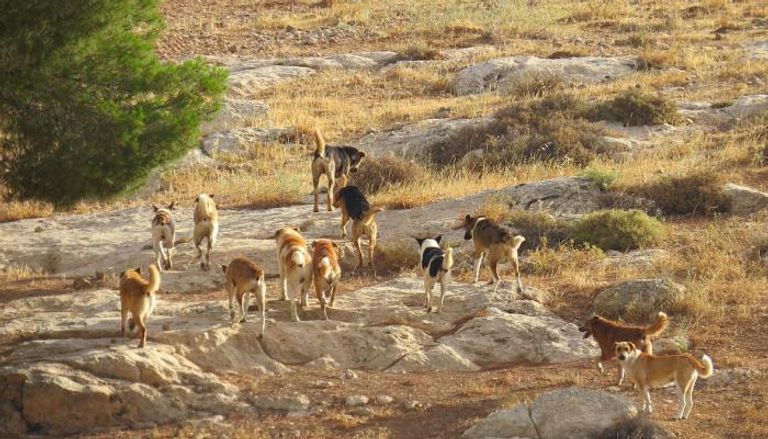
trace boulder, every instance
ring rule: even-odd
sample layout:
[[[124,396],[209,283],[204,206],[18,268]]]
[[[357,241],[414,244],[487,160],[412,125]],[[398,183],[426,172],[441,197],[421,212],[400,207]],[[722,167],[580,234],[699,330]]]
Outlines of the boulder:
[[[453,89],[456,94],[463,95],[498,89],[503,89],[512,81],[523,75],[538,74],[542,73],[556,75],[567,83],[573,84],[596,83],[614,79],[632,73],[635,69],[635,61],[627,58],[580,57],[556,59],[545,59],[532,56],[519,56],[494,59],[470,66],[459,72],[453,84]]]
[[[713,107],[711,103],[703,102],[697,102],[681,104],[681,113],[695,123],[701,125],[724,126],[729,126],[743,119],[768,111],[768,94],[760,94],[758,95],[749,95],[740,97],[728,105]]]
[[[571,438],[576,439],[590,439],[598,436],[618,423],[637,417],[637,409],[631,401],[623,396],[610,394],[605,392],[578,388],[569,388],[546,393],[530,404],[497,411],[465,431],[463,436],[467,438],[508,438],[521,437],[547,439]]]
[[[410,159],[423,158],[429,153],[431,147],[436,144],[449,141],[456,137],[465,129],[474,129],[481,130],[493,123],[494,119],[490,118],[475,118],[473,119],[427,119],[394,130],[372,133],[362,138],[356,146],[372,156],[394,155]]]
[[[656,279],[638,279],[622,282],[599,293],[593,300],[593,312],[609,319],[616,319],[621,318],[630,322],[641,323],[655,321],[656,316],[659,311],[664,311],[680,301],[687,294],[684,287],[666,278],[658,278]]]
[[[735,215],[747,215],[758,212],[768,206],[768,194],[758,190],[744,186],[737,185],[732,183],[726,183],[724,191],[729,203],[729,212]]]
[[[353,407],[360,406],[368,404],[369,400],[368,396],[360,395],[353,395],[345,398],[345,405],[349,407]]]
[[[745,45],[746,54],[748,58],[759,60],[768,60],[768,41],[757,41],[755,42],[751,42]]]
[[[239,128],[228,131],[212,133],[204,138],[202,142],[202,150],[209,155],[214,155],[218,153],[237,154],[245,154],[251,151],[254,147],[261,146],[268,143],[281,141],[285,142],[296,137],[296,130],[291,128],[264,128],[249,127],[245,128]]]
[[[236,98],[243,99],[253,98],[261,92],[278,84],[289,81],[309,76],[316,72],[313,68],[294,66],[269,65],[250,68],[243,66],[237,66],[233,67],[229,77],[229,96]]]
[[[262,409],[292,412],[302,412],[308,410],[310,406],[310,399],[305,395],[297,393],[289,395],[269,396],[262,396],[256,395],[251,398],[251,403],[255,406]]]
[[[527,183],[500,190],[496,194],[507,200],[514,207],[526,210],[546,210],[557,216],[587,213],[601,208],[600,197],[601,191],[593,181],[583,177],[561,177],[552,179]]]
[[[472,319],[460,328],[456,333],[439,339],[440,343],[450,347],[476,364],[486,366],[508,364],[549,364],[595,357],[599,353],[593,341],[584,339],[574,324],[566,322],[556,317],[543,315],[533,316],[503,311],[497,308],[489,308],[486,316]]]

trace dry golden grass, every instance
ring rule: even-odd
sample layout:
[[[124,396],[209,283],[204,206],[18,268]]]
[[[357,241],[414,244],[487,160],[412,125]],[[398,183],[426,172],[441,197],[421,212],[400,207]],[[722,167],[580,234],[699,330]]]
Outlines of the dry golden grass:
[[[0,222],[13,221],[23,219],[47,217],[53,215],[54,209],[50,203],[38,201],[0,201]]]

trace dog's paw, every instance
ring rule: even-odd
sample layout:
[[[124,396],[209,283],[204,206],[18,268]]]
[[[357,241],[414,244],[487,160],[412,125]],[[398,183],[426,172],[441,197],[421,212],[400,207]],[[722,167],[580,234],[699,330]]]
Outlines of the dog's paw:
[[[264,334],[258,334],[257,337],[258,340],[261,341],[264,339]]]
[[[243,317],[240,321],[240,323],[246,323],[246,319],[244,318]]]

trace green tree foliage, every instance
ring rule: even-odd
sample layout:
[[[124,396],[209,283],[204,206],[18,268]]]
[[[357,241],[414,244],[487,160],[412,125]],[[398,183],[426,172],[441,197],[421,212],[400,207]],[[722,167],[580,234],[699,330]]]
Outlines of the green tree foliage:
[[[84,197],[104,197],[131,189],[142,183],[154,167],[181,156],[199,141],[199,124],[218,110],[220,98],[226,87],[226,72],[194,60],[177,64],[162,62],[154,52],[154,44],[163,25],[156,0],[0,0],[0,155],[4,168],[0,177],[16,198],[39,198],[67,205]]]

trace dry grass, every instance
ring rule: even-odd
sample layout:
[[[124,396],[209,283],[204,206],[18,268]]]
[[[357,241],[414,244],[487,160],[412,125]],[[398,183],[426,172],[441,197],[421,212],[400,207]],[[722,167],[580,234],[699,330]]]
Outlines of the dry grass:
[[[45,202],[30,200],[32,201],[0,201],[0,222],[14,221],[24,219],[48,217],[54,214],[54,208],[52,204]]]

